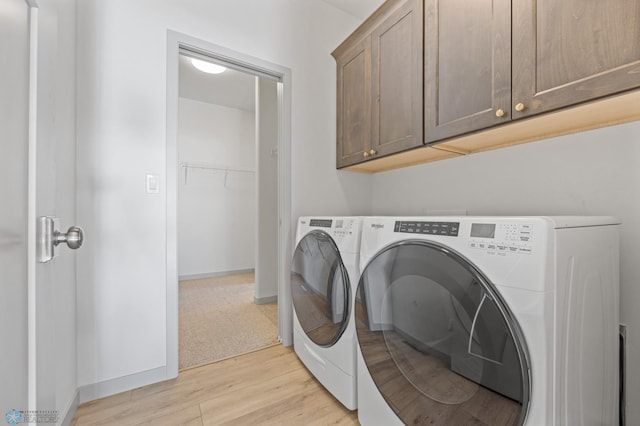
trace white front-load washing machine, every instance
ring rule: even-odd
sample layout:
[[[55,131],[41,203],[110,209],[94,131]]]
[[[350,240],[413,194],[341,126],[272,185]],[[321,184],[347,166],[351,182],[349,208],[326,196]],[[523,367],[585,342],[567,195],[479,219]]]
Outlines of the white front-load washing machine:
[[[619,241],[617,220],[606,217],[373,217],[364,219],[360,257],[362,272],[355,299],[358,382],[358,418],[362,425],[426,424],[433,425],[618,425]]]
[[[292,301],[294,310],[294,346],[295,352],[308,369],[327,390],[346,407],[352,410],[357,407],[356,387],[355,328],[353,310],[353,300],[359,276],[359,252],[362,221],[361,217],[299,217],[296,237],[296,246],[292,261],[291,274]]]

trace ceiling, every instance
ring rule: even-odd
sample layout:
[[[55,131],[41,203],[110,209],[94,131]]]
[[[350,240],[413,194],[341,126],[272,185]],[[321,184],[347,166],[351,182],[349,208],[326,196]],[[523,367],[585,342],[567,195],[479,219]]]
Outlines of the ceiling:
[[[364,21],[368,17],[385,1],[383,0],[320,0],[345,12]]]
[[[251,112],[255,112],[255,76],[235,70],[229,69],[221,74],[206,74],[194,68],[188,57],[180,55],[179,68],[179,96],[203,102],[215,104]],[[321,1],[363,21],[369,16],[382,4],[384,0],[314,0]]]
[[[203,102],[215,104],[251,112],[255,112],[255,76],[242,72],[230,69],[220,74],[207,74],[196,69],[191,63],[191,59],[180,54],[179,63],[179,96]]]

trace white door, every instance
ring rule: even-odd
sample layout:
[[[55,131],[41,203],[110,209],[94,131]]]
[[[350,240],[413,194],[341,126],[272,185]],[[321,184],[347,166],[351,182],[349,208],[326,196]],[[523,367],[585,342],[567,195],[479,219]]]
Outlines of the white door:
[[[0,0],[0,330],[3,340],[0,351],[0,417],[11,423],[25,421],[45,423],[60,422],[73,402],[77,388],[75,292],[75,254],[61,244],[55,249],[56,258],[44,264],[37,261],[36,229],[37,216],[54,216],[59,218],[56,224],[64,233],[75,217],[75,83],[74,79],[75,59],[74,53],[75,33],[68,30],[70,23],[75,28],[73,9],[56,0]]]
[[[0,88],[0,264],[0,335],[3,341],[0,347],[0,416],[10,418],[9,410],[26,410],[28,397],[27,384],[28,358],[27,353],[27,291],[28,179],[29,69],[29,7],[24,0],[0,0]]]

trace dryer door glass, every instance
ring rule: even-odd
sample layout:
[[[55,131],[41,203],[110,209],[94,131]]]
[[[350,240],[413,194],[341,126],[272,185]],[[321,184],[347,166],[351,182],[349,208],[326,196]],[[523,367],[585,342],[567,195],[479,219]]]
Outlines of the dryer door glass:
[[[473,264],[452,250],[431,242],[414,240],[395,244],[379,252],[364,270],[357,288],[355,310],[358,342],[367,368],[380,393],[403,422],[407,424],[458,425],[467,424],[512,425],[523,424],[529,403],[530,387],[528,357],[520,329],[496,289]]]
[[[292,298],[296,316],[302,328],[308,337],[316,344],[322,346],[331,346],[340,338],[347,325],[349,314],[350,285],[347,271],[343,263],[336,245],[334,241],[326,232],[315,230],[308,233],[297,245],[292,261],[291,280]]]

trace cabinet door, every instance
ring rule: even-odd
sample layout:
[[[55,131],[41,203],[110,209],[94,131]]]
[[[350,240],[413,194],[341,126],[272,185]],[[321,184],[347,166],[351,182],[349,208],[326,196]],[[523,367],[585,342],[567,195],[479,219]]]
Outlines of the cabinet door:
[[[511,102],[511,0],[425,0],[425,53],[424,57],[425,79],[425,142],[431,142],[485,128],[508,121]]]
[[[359,163],[369,156],[371,128],[371,37],[366,37],[336,58],[337,68],[337,167],[340,168]]]
[[[636,0],[513,0],[513,93],[512,100],[514,118],[535,114],[598,98],[640,86],[640,2]]]
[[[372,150],[370,154],[375,158],[422,145],[422,98],[423,92],[422,51],[423,47],[422,38],[423,11],[422,0],[409,0],[404,3],[374,29],[372,35],[372,87],[373,103],[372,126]]]

